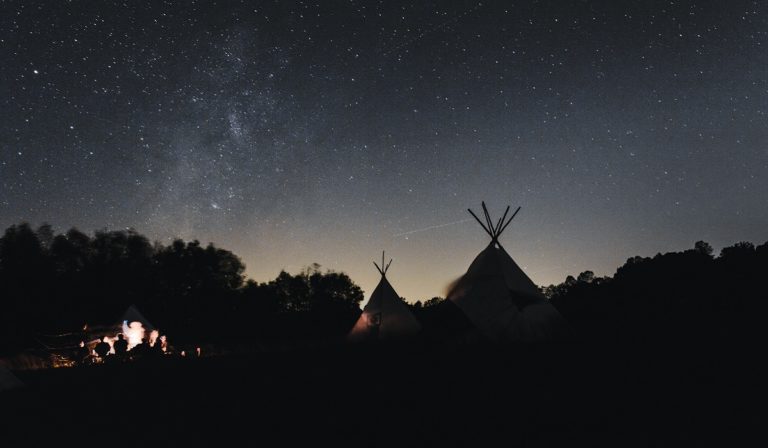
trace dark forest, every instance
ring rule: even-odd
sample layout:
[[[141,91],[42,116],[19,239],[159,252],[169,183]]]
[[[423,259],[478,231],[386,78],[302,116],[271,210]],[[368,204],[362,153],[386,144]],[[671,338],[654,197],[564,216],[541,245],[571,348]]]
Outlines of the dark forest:
[[[293,275],[283,271],[274,280],[262,283],[244,278],[244,265],[235,253],[209,244],[176,240],[164,246],[132,230],[98,231],[91,236],[75,229],[56,234],[49,224],[34,228],[23,222],[6,229],[0,241],[0,293],[3,309],[0,325],[2,353],[9,356],[27,349],[39,349],[36,337],[74,331],[86,325],[115,323],[127,307],[135,304],[176,342],[234,344],[260,348],[280,343],[304,344],[341,341],[357,318],[364,295],[360,288],[345,273],[324,271],[316,263]],[[589,271],[567,278],[563,283],[542,288],[544,293],[568,322],[570,339],[580,341],[614,341],[710,340],[726,338],[765,339],[762,320],[768,307],[764,275],[768,270],[768,243],[757,246],[745,241],[723,248],[717,257],[709,244],[700,240],[692,249],[646,257],[632,257],[611,276],[597,277]],[[422,340],[434,342],[450,338],[451,331],[466,326],[450,302],[437,297],[408,304],[423,326]]]

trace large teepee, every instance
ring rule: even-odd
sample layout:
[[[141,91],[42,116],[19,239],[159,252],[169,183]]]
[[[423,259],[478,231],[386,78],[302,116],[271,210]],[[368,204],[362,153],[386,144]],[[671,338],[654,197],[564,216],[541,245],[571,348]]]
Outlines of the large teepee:
[[[554,307],[547,301],[538,288],[514,261],[497,240],[521,208],[520,207],[507,219],[509,206],[501,218],[494,224],[484,203],[482,203],[485,220],[484,224],[470,209],[469,211],[491,238],[490,244],[474,260],[466,273],[452,286],[447,298],[457,305],[464,313],[472,324],[486,337],[494,341],[545,340],[557,338],[564,329],[565,324],[563,319]]]
[[[374,264],[381,275],[381,279],[371,296],[360,317],[348,335],[349,341],[388,341],[406,339],[416,334],[421,330],[421,326],[417,320],[387,280],[386,274],[392,261],[384,265],[384,257],[382,253],[382,266]]]

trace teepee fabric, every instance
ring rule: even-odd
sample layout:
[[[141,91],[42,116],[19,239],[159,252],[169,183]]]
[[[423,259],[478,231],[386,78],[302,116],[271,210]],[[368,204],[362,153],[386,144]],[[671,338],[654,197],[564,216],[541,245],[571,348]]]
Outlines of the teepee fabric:
[[[388,281],[384,271],[379,270],[382,274],[381,280],[373,292],[359,319],[348,335],[349,340],[353,341],[374,340],[392,340],[403,339],[413,336],[421,330],[421,325]]]
[[[1,365],[0,366],[0,392],[7,390],[14,389],[23,386],[22,382],[10,371]]]
[[[155,328],[142,314],[136,307],[135,305],[131,305],[125,312],[123,316],[123,321],[129,325],[133,322],[137,322],[141,323],[143,328],[148,331],[154,330]]]
[[[498,242],[498,237],[506,226],[502,220],[495,227],[487,217],[488,228],[483,226],[492,238],[491,244],[476,257],[463,277],[459,279],[448,294],[448,298],[461,309],[474,326],[489,339],[496,341],[535,340],[546,340],[555,338],[565,325],[563,319],[557,311],[543,296],[537,287],[515,262]]]

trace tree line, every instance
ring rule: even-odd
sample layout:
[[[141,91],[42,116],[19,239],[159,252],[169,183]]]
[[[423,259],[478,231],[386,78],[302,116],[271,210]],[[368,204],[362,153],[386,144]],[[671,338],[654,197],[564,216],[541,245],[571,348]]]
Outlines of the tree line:
[[[57,235],[48,224],[35,228],[23,223],[7,227],[0,240],[0,355],[28,349],[36,334],[53,334],[81,329],[85,324],[115,324],[130,305],[134,305],[175,341],[246,343],[342,339],[360,315],[363,291],[344,273],[323,271],[317,263],[294,275],[283,271],[269,283],[245,279],[243,262],[233,252],[195,241],[174,240],[169,244],[154,243],[134,230],[98,231],[91,236],[74,229]],[[745,241],[723,249],[716,258],[710,245],[700,241],[690,250],[629,259],[612,277],[597,277],[590,271],[541,289],[568,322],[573,339],[634,341],[721,338],[728,337],[764,339],[763,317],[768,309],[765,276],[768,271],[768,242],[758,247]],[[452,303],[437,297],[408,305],[432,338],[466,326],[466,320]]]
[[[689,250],[659,254],[652,257],[631,257],[610,277],[596,277],[592,271],[585,271],[576,277],[570,276],[563,283],[545,288],[544,292],[569,323],[574,337],[582,340],[639,342],[672,340],[685,341],[739,340],[745,342],[766,340],[765,318],[768,307],[768,290],[766,286],[768,271],[768,243],[755,247],[752,243],[742,242],[723,248],[718,257],[714,256],[712,246],[700,240]]]
[[[29,348],[37,334],[54,334],[81,329],[85,325],[118,323],[128,306],[135,305],[156,325],[176,341],[212,342],[248,339],[283,340],[302,337],[327,338],[343,336],[359,315],[363,292],[346,274],[321,270],[319,265],[312,265],[294,276],[283,271],[273,281],[261,283],[245,279],[243,262],[233,252],[195,241],[175,240],[169,244],[151,243],[149,239],[133,230],[97,231],[91,237],[75,228],[57,235],[47,223],[35,229],[25,222],[7,228],[0,240],[0,353],[9,354]]]

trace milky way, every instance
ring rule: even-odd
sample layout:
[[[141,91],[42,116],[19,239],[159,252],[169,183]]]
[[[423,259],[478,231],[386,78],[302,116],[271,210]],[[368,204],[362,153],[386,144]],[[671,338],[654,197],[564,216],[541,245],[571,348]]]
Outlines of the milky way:
[[[209,241],[240,254],[253,278],[267,281],[283,268],[294,272],[311,263],[347,272],[369,292],[378,275],[370,262],[385,248],[396,260],[389,275],[399,292],[413,301],[441,294],[446,283],[464,270],[488,238],[465,212],[483,199],[499,214],[507,204],[523,208],[501,241],[538,284],[548,284],[587,269],[608,275],[628,257],[688,248],[701,238],[718,247],[741,240],[768,240],[768,24],[765,7],[757,2],[641,2],[446,3],[442,2],[232,2],[9,2],[0,4],[0,225],[50,222],[58,230],[132,227],[162,242],[174,237]]]

